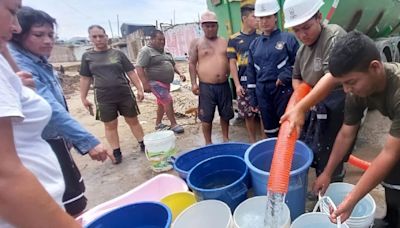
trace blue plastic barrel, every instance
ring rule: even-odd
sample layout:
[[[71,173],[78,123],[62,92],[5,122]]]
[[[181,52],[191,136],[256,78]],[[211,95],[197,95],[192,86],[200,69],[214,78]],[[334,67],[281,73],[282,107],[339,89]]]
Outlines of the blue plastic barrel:
[[[295,150],[290,174],[289,187],[285,200],[286,204],[289,206],[292,221],[305,212],[305,208],[308,180],[308,171],[313,159],[313,154],[311,150],[307,145],[300,141],[296,141]],[[255,195],[267,195],[267,186],[270,173],[269,173],[271,166],[276,140],[276,138],[269,138],[258,142],[249,147],[245,154],[245,161],[249,169],[252,183]]]
[[[177,157],[174,163],[174,168],[182,179],[186,180],[188,174],[190,170],[200,162],[215,156],[224,155],[231,155],[238,156],[243,158],[246,151],[250,146],[250,144],[243,143],[229,142],[230,143],[214,144],[198,148],[187,152]]]
[[[247,198],[247,193],[248,189],[246,184],[248,181],[248,167],[242,158],[230,155],[224,155],[211,158],[201,162],[190,171],[187,180],[188,186],[192,189],[195,194],[197,201],[212,199],[220,200],[226,203],[230,207],[232,211],[243,201]]]
[[[169,228],[170,226],[172,217],[170,209],[162,203],[154,202],[141,202],[120,207],[109,212],[103,215],[92,222],[85,227],[90,228],[145,228]]]

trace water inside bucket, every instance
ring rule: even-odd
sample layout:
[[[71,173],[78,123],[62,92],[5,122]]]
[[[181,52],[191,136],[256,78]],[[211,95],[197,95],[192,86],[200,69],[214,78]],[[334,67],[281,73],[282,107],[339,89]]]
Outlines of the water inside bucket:
[[[265,215],[267,199],[267,196],[258,196],[246,200],[238,206],[234,213],[234,218],[236,227],[241,228],[265,228],[271,226],[265,226]],[[287,205],[283,205],[283,207],[278,220],[277,224],[279,228],[285,228],[290,226],[290,212]]]
[[[363,217],[370,214],[373,209],[373,204],[369,202],[367,198],[364,197],[364,198],[357,203],[353,211],[352,212],[350,217]],[[336,192],[336,193],[331,195],[330,197],[335,204],[336,205],[338,205],[343,201],[347,194],[346,192]]]
[[[270,171],[273,157],[271,153],[261,153],[256,155],[255,155],[251,162],[257,168],[263,171],[268,172]],[[299,154],[294,153],[292,163],[291,170],[295,170],[301,168],[304,164],[305,162],[305,158]]]
[[[304,214],[299,217],[292,223],[291,228],[339,228],[337,227],[344,228],[348,228],[348,226],[347,225],[342,223],[341,225],[335,224],[331,222],[330,223],[329,217],[328,215],[321,212],[311,212],[313,213],[308,213]]]
[[[372,223],[376,207],[375,203],[372,197],[368,193],[368,195],[361,199],[356,205],[352,212],[348,221],[349,226],[353,222],[358,224],[361,220],[366,224],[370,224]],[[332,183],[328,188],[325,194],[326,196],[330,197],[334,204],[338,205],[344,200],[347,195],[355,186],[347,183]],[[322,211],[326,213],[330,210],[327,205],[323,204],[322,207]]]
[[[198,186],[199,188],[208,189],[212,189],[221,188],[229,185],[233,183],[239,179],[244,174],[235,170],[220,170],[222,171],[215,172],[205,176],[201,181]]]

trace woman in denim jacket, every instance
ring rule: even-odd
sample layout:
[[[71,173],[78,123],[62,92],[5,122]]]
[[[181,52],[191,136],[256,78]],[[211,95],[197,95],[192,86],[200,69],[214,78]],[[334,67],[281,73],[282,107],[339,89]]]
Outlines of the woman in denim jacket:
[[[32,74],[35,84],[36,92],[46,100],[51,105],[52,111],[52,116],[48,124],[43,131],[42,137],[49,143],[56,155],[60,164],[63,174],[66,186],[66,190],[63,196],[63,203],[65,208],[68,213],[74,216],[78,215],[86,208],[87,200],[84,195],[85,187],[80,173],[70,154],[70,150],[72,146],[80,153],[84,155],[88,153],[93,160],[104,161],[107,157],[106,149],[100,142],[100,141],[86,130],[69,114],[68,109],[58,77],[57,73],[47,59],[49,57],[53,47],[55,39],[54,27],[56,20],[44,12],[27,7],[23,7],[17,14],[22,30],[20,34],[14,34],[11,42],[9,46],[11,53],[19,68]]]

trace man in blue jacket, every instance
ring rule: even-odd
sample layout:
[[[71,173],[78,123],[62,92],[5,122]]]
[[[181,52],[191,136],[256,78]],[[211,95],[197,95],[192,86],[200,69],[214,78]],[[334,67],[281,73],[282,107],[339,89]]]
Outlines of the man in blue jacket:
[[[259,18],[259,25],[262,35],[255,39],[250,47],[249,54],[249,62],[246,73],[248,84],[248,89],[250,96],[250,104],[255,112],[260,110],[264,127],[264,131],[267,137],[277,137],[279,130],[279,119],[284,113],[288,102],[293,91],[292,84],[292,71],[295,58],[299,45],[293,34],[282,32],[277,28],[277,13],[281,8],[276,0],[257,0],[255,6],[255,16]]]

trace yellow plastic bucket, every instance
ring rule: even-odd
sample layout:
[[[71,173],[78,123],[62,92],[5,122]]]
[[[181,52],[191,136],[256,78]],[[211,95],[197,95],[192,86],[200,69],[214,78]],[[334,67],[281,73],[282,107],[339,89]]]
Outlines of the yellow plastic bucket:
[[[196,201],[194,194],[190,192],[178,192],[167,196],[162,199],[161,198],[161,202],[168,206],[170,209],[172,213],[172,221],[174,221],[177,216],[184,210],[193,204],[197,202]]]

